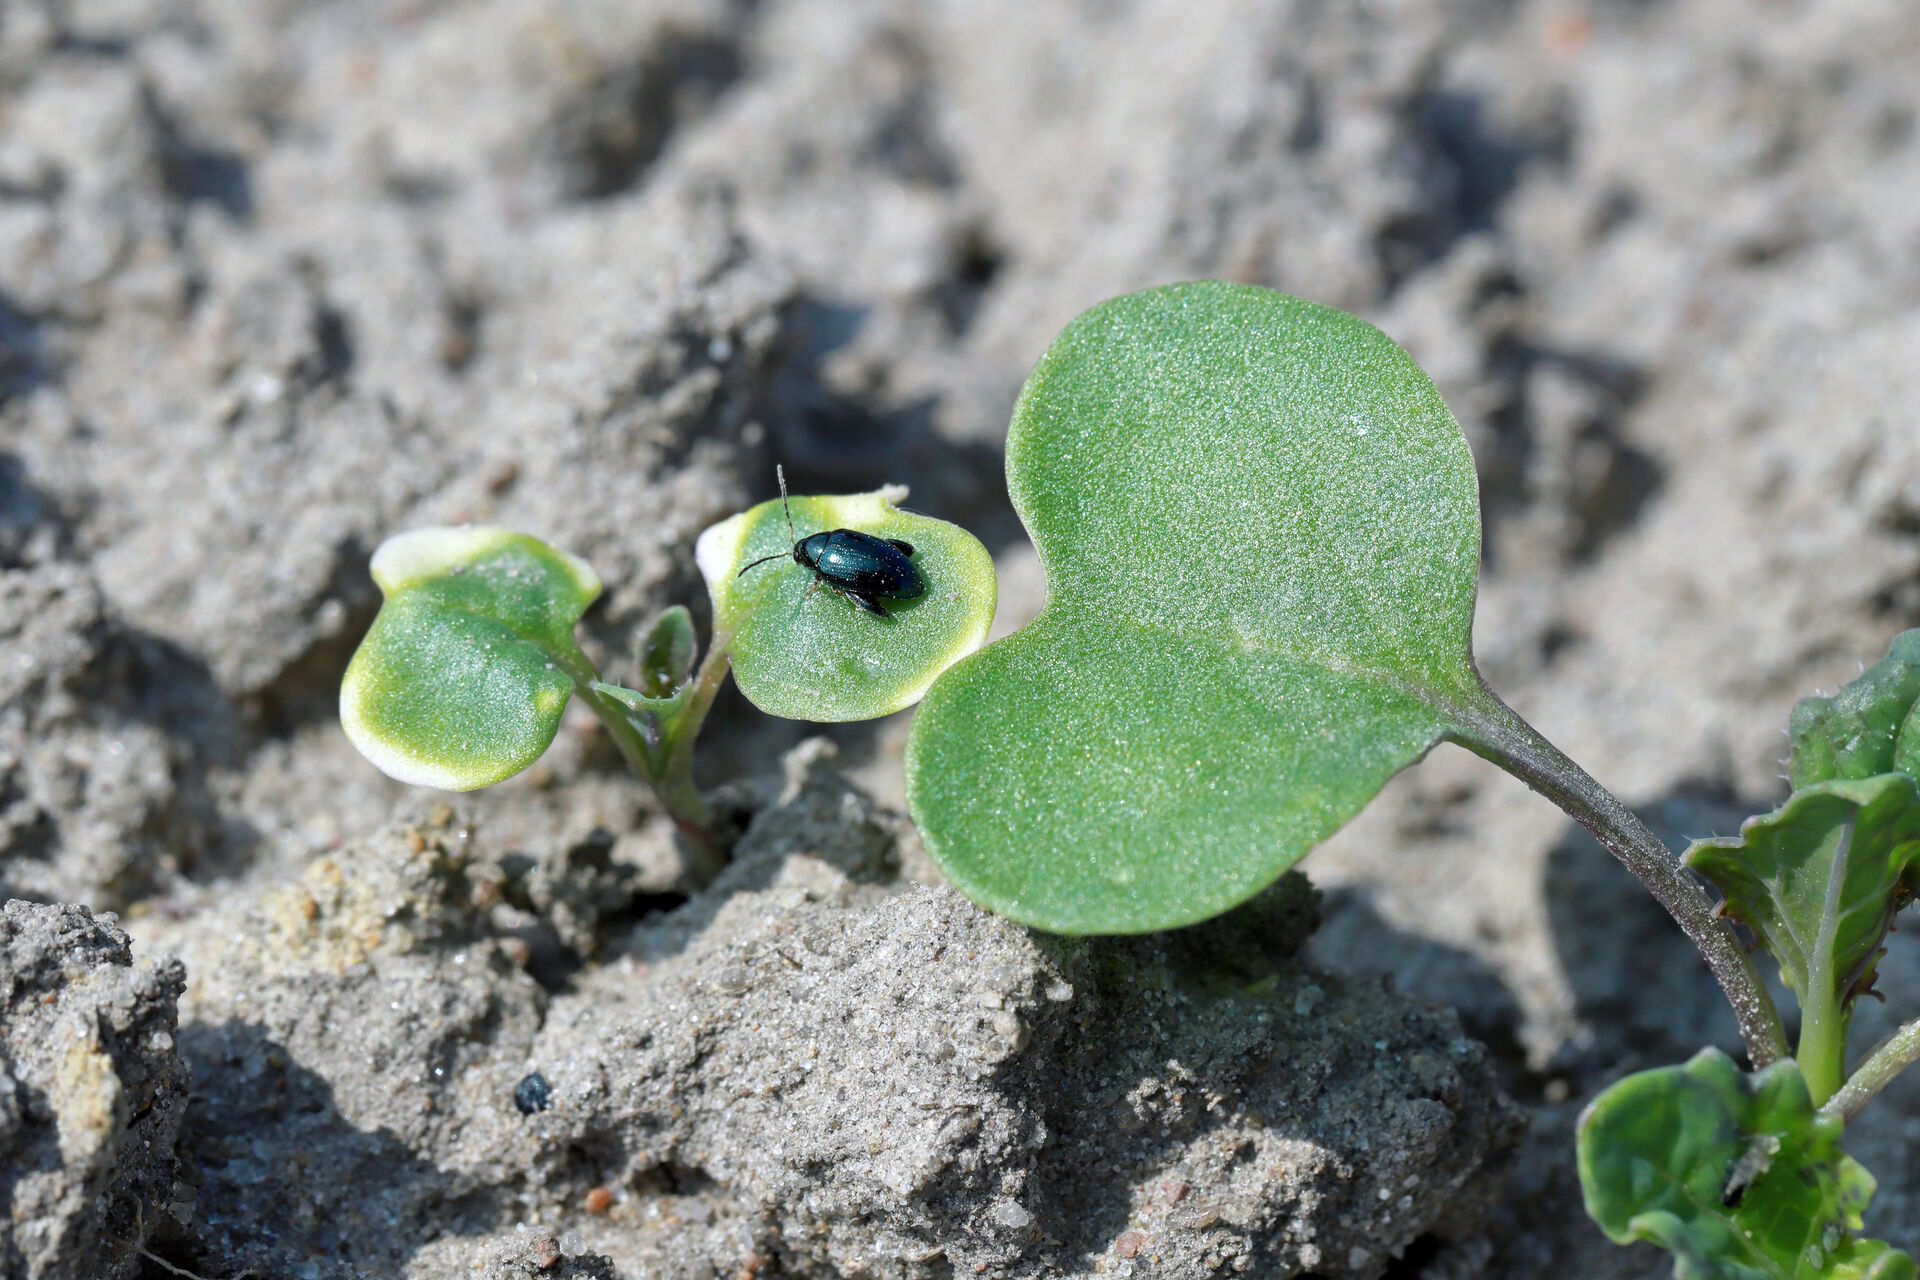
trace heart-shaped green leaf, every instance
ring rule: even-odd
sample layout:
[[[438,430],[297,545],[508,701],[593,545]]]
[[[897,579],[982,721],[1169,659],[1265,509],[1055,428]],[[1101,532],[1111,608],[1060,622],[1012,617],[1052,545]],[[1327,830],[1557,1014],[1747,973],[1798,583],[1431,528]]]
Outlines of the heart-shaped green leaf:
[[[1795,788],[1836,779],[1861,779],[1900,769],[1920,776],[1920,715],[1914,711],[1920,699],[1920,628],[1901,633],[1892,640],[1888,655],[1843,687],[1835,696],[1803,698],[1793,709],[1789,727],[1792,749],[1789,772]]]
[[[601,588],[587,563],[524,534],[491,527],[426,528],[394,536],[377,549],[370,568],[386,599],[350,664],[341,688],[341,723],[357,748],[384,772],[404,782],[460,792],[509,778],[535,761],[551,742],[574,685],[574,673],[586,670],[573,639],[574,626]]]
[[[1709,1048],[1685,1065],[1636,1073],[1606,1089],[1583,1113],[1577,1134],[1578,1165],[1587,1211],[1615,1243],[1649,1241],[1673,1253],[1678,1280],[1914,1280],[1920,1273],[1910,1256],[1876,1240],[1855,1236],[1876,1186],[1870,1174],[1839,1150],[1842,1120],[1816,1112],[1796,1062],[1788,1058],[1754,1075],[1743,1075],[1727,1056]]]
[[[1920,860],[1920,790],[1911,776],[1896,772],[1856,781],[1833,781],[1798,789],[1778,811],[1743,822],[1740,837],[1695,841],[1684,861],[1707,877],[1725,894],[1727,914],[1754,929],[1799,998],[1805,1014],[1801,1058],[1817,1098],[1822,1102],[1838,1085],[1847,1005],[1872,984],[1874,969],[1895,912],[1908,896],[1916,862]],[[1823,1020],[1824,1048],[1807,1044],[1806,1029]]]
[[[955,886],[994,910],[1038,927],[1073,933],[1130,932],[1179,926],[1217,914],[1259,891],[1355,813],[1394,772],[1421,757],[1483,694],[1469,651],[1479,544],[1478,487],[1467,443],[1430,380],[1393,341],[1352,315],[1255,287],[1208,282],[1152,290],[1107,302],[1075,320],[1040,359],[1016,406],[1007,452],[1009,490],[1050,574],[1051,599],[1038,621],[949,670],[919,710],[908,747],[908,800],[928,846]]]
[[[899,509],[907,490],[892,486],[869,494],[791,498],[791,533],[782,501],[768,501],[705,530],[697,541],[696,557],[713,602],[716,642],[728,645],[739,689],[762,711],[785,718],[825,722],[862,720],[886,715],[917,702],[940,672],[981,645],[991,625],[998,592],[991,557],[977,539],[954,524]],[[795,539],[842,528],[911,544],[911,562],[926,590],[919,598],[882,600],[887,617],[871,615],[816,581],[814,572],[789,558]],[[782,557],[741,574],[751,562],[770,555]]]

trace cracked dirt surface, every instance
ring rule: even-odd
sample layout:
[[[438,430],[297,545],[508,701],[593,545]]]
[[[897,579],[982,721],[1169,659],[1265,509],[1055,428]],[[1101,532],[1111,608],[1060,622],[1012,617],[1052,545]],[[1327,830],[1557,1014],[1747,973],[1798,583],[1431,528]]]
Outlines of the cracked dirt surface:
[[[527,776],[443,810],[365,767],[331,720],[337,677],[378,602],[365,558],[383,536],[416,524],[475,519],[521,527],[588,557],[610,588],[585,623],[587,648],[618,679],[632,627],[667,602],[704,607],[690,546],[702,526],[771,491],[775,459],[803,490],[911,484],[915,506],[974,528],[1001,565],[1003,633],[1037,611],[1045,585],[1003,494],[998,447],[1019,381],[1056,329],[1084,307],[1130,288],[1209,275],[1258,282],[1359,311],[1406,345],[1434,376],[1473,441],[1487,518],[1477,649],[1493,687],[1673,840],[1724,830],[1780,797],[1781,726],[1795,697],[1841,683],[1920,617],[1920,17],[1896,0],[1311,0],[1089,4],[1072,0],[17,0],[0,6],[0,897],[94,911],[29,918],[76,946],[75,990],[139,990],[89,1024],[72,1098],[131,1098],[191,1074],[185,1117],[96,1108],[70,1144],[27,1056],[1,1059],[0,1143],[59,1155],[71,1178],[0,1251],[21,1275],[165,1273],[124,1250],[100,1261],[63,1244],[81,1222],[211,1276],[921,1274],[1656,1276],[1658,1256],[1608,1247],[1578,1213],[1568,1138],[1578,1104],[1609,1078],[1734,1035],[1703,971],[1652,905],[1554,810],[1465,752],[1440,750],[1302,866],[1327,895],[1312,939],[1202,966],[1146,942],[1134,986],[941,897],[898,809],[904,718],[832,730],[838,758],[726,697],[702,768],[751,828],[739,868],[716,894],[692,895],[665,826],[591,722],[575,718]],[[1908,1248],[1920,1243],[1920,1092],[1898,1087],[1855,1152],[1881,1179],[1871,1226]],[[831,1010],[855,1049],[907,1039],[843,1098],[770,1037]],[[978,1128],[865,1146],[882,1086],[976,1099]],[[133,1136],[178,1150],[176,1186],[139,1173],[137,1202],[87,1200]],[[1236,1060],[1295,1044],[1344,1083],[1311,1103]],[[1417,1167],[1404,1209],[1341,1116],[1367,1106]],[[1920,954],[1897,937],[1867,1037],[1920,986]],[[909,951],[914,930],[978,937],[1005,976]],[[1334,1036],[1295,1004],[1305,990],[1388,1032]],[[512,1086],[538,1070],[557,1102],[521,1117]],[[857,992],[894,991],[899,1022],[864,1025]],[[797,1165],[769,1154],[788,1120],[810,1136]],[[1513,1131],[1502,1088],[1533,1115],[1531,1137]],[[1266,1030],[1222,1021],[1266,999]]]

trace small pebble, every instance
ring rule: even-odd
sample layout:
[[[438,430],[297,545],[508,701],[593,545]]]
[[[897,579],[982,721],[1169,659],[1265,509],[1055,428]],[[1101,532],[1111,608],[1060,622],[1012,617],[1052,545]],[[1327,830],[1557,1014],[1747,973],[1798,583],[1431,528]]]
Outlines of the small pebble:
[[[550,1233],[544,1233],[533,1241],[531,1249],[533,1263],[538,1270],[550,1269],[558,1264],[563,1256],[558,1243]]]
[[[606,1187],[595,1187],[588,1192],[584,1198],[584,1207],[587,1212],[598,1214],[604,1212],[612,1205],[614,1197]]]
[[[513,1095],[514,1103],[521,1114],[530,1116],[536,1112],[546,1110],[550,1104],[551,1087],[542,1074],[535,1072],[524,1077],[516,1084]]]
[[[1145,1246],[1145,1240],[1140,1232],[1133,1230],[1122,1231],[1116,1239],[1114,1247],[1115,1254],[1123,1258],[1134,1258],[1139,1256]]]
[[[482,481],[488,492],[497,496],[515,483],[521,473],[518,464],[511,460],[503,460],[488,469]],[[470,351],[472,342],[463,335],[459,335]]]

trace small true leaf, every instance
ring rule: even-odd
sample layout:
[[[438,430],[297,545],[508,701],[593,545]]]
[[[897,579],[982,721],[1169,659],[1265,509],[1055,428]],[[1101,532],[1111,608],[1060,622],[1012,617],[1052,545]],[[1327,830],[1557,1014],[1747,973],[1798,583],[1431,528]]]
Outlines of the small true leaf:
[[[1915,705],[1910,709],[1896,736],[1893,768],[1920,780],[1920,701],[1916,701]]]
[[[667,698],[683,686],[691,675],[698,652],[697,634],[690,612],[685,606],[675,604],[657,616],[640,637],[639,654],[641,692],[651,698]]]
[[[1829,723],[1833,713],[1833,699],[1823,696],[1810,696],[1797,701],[1790,714],[1788,730],[1791,746],[1787,776],[1794,787],[1810,786],[1833,780],[1838,774],[1833,738]]]
[[[1788,773],[1795,788],[1835,779],[1863,779],[1899,768],[1920,773],[1920,732],[1903,733],[1903,725],[1913,723],[1914,706],[1920,699],[1920,628],[1896,635],[1885,657],[1832,696],[1801,699],[1790,716],[1789,730],[1793,748]]]
[[[574,685],[571,671],[584,668],[573,639],[574,626],[601,586],[587,563],[526,535],[495,528],[462,526],[417,530],[392,537],[377,549],[370,568],[385,597],[382,608],[350,664],[341,688],[341,723],[357,748],[384,772],[404,782],[461,792],[499,782],[532,764],[551,742]]]
[[[1906,895],[1920,849],[1920,791],[1909,774],[1889,773],[1859,781],[1833,781],[1796,790],[1778,811],[1743,822],[1740,837],[1697,841],[1687,850],[1685,861],[1712,881],[1726,897],[1728,914],[1753,928],[1779,964],[1782,976],[1806,1005],[1819,993],[1845,1001],[1869,986],[1887,929]]]
[[[930,850],[955,886],[997,912],[1051,930],[1076,933],[1144,931],[1182,925],[1219,913],[1259,891],[1355,813],[1395,771],[1418,759],[1455,723],[1449,709],[1483,696],[1468,648],[1480,540],[1476,477],[1465,439],[1428,377],[1389,338],[1352,315],[1255,287],[1205,281],[1110,300],[1075,320],[1040,359],[1016,406],[1007,449],[1008,488],[1049,572],[1051,600],[1034,624],[950,669],[918,712],[907,752],[909,804]]]
[[[1726,1055],[1708,1048],[1685,1065],[1640,1072],[1613,1084],[1589,1105],[1578,1124],[1578,1168],[1588,1213],[1616,1243],[1649,1241],[1673,1253],[1678,1280],[1916,1280],[1914,1259],[1882,1242],[1855,1236],[1875,1185],[1871,1175],[1839,1149],[1843,1121],[1815,1111],[1796,1062],[1783,1060],[1754,1075],[1743,1075]]]
[[[998,595],[991,557],[977,539],[956,525],[898,508],[906,489],[894,487],[864,494],[791,498],[792,533],[781,500],[763,503],[702,532],[695,553],[713,602],[716,642],[728,645],[737,684],[749,700],[766,713],[793,719],[828,722],[862,720],[886,715],[917,702],[940,672],[984,643]],[[914,548],[910,559],[926,588],[920,598],[883,601],[889,618],[870,615],[816,582],[814,572],[788,558],[777,559],[739,576],[743,567],[764,556],[789,554],[795,538],[839,528],[906,542]]]
[[[588,686],[594,694],[611,703],[614,713],[622,716],[638,735],[644,749],[649,776],[658,779],[666,773],[671,735],[688,702],[688,688],[684,685],[665,697],[655,697],[616,685],[595,681]]]

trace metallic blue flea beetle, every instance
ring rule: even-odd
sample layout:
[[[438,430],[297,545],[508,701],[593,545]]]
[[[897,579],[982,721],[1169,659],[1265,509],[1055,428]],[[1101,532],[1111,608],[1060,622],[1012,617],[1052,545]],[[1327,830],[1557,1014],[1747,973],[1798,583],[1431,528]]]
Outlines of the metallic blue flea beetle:
[[[794,562],[812,571],[815,579],[807,594],[823,584],[869,614],[884,618],[891,616],[880,601],[913,599],[925,595],[925,584],[909,558],[915,551],[909,542],[842,528],[793,539],[790,555]],[[791,539],[794,535],[783,467],[776,468]],[[786,557],[789,553],[773,553],[744,566],[737,577],[758,566]]]

